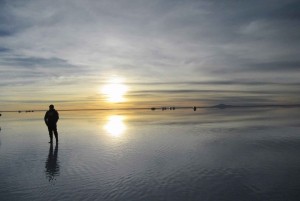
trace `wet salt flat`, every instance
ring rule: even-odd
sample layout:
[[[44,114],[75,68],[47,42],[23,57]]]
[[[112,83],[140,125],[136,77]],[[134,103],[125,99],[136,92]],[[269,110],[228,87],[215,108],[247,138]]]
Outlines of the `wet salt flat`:
[[[98,112],[60,112],[60,119],[58,124],[59,138],[59,144],[50,145],[46,127],[43,121],[44,112],[28,113],[4,113],[0,120],[0,188],[0,200],[130,200],[247,200],[300,200],[300,108],[285,108],[251,109],[211,109],[195,111],[187,110],[163,111],[120,111]]]

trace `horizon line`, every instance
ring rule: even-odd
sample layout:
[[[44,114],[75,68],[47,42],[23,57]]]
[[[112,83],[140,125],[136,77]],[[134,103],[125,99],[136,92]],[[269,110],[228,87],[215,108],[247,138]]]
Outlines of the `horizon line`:
[[[165,110],[169,110],[167,109],[173,110],[173,108],[180,109],[189,109],[196,108],[207,109],[211,108],[212,109],[216,108],[220,109],[239,108],[248,108],[275,107],[300,107],[300,104],[276,104],[256,105],[233,105],[221,104],[217,104],[219,105],[207,106],[185,106],[173,107],[175,106],[169,107],[162,106],[156,107],[151,107],[131,108],[97,108],[83,109],[79,108],[71,109],[67,109],[57,110],[62,112],[69,111],[95,111],[100,110],[104,111],[119,110],[152,110],[161,109],[165,108]],[[40,110],[1,110],[0,113],[5,112],[19,112],[19,113],[23,112],[27,113],[34,112],[44,112],[49,110],[42,110],[38,109]]]

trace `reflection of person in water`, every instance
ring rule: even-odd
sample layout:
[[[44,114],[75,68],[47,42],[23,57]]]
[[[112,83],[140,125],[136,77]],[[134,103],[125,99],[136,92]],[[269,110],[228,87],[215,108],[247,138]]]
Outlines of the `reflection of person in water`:
[[[58,137],[57,126],[56,124],[59,118],[59,115],[57,111],[55,110],[53,105],[50,105],[48,110],[45,115],[44,120],[48,128],[50,140],[49,144],[50,143],[52,143],[53,137],[53,131],[55,136],[56,140],[56,144],[58,141]]]
[[[55,179],[56,181],[55,176],[59,176],[59,162],[57,161],[58,151],[58,146],[56,143],[55,149],[53,154],[53,146],[51,143],[50,146],[48,157],[47,160],[45,164],[45,170],[46,176],[49,181],[49,182],[53,182]]]

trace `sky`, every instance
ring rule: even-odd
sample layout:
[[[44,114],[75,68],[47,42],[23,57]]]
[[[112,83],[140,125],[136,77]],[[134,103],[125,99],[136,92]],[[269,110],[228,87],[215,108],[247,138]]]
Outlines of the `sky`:
[[[234,105],[275,104],[300,104],[300,1],[296,0],[182,0],[119,0],[0,0],[0,111],[6,110],[47,109],[50,104],[54,104],[57,109],[90,108],[113,108],[175,106],[208,106],[222,103]],[[112,101],[112,94],[118,97],[120,101]]]

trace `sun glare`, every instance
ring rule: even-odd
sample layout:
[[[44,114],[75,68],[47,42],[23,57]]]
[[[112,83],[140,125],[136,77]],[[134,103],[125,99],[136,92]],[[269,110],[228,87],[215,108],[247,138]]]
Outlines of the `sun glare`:
[[[107,124],[104,127],[104,128],[111,136],[115,137],[119,137],[124,132],[126,128],[123,122],[124,117],[122,116],[111,116],[107,119],[109,120]]]
[[[123,96],[126,92],[128,89],[125,85],[121,84],[120,80],[118,79],[114,79],[109,82],[111,83],[104,86],[103,87],[101,91],[107,98],[108,101],[111,102],[122,102],[126,100],[123,97]]]

